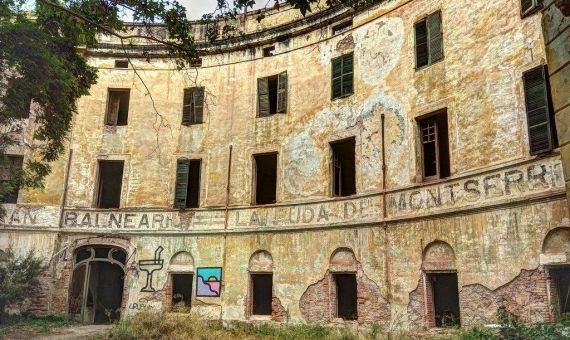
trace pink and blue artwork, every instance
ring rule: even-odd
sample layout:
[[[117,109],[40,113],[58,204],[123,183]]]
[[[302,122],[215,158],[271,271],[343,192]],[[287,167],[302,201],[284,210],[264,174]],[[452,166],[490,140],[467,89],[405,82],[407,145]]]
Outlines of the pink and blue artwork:
[[[196,283],[196,297],[219,297],[221,288],[222,278],[222,267],[203,267],[197,268]]]

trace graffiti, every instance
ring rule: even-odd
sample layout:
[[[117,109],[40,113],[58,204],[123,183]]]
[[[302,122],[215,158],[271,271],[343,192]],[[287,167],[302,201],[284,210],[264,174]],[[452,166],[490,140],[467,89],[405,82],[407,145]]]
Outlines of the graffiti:
[[[196,291],[196,297],[219,297],[221,288],[222,278],[222,267],[203,267],[201,268],[197,268]]]
[[[154,258],[146,260],[139,260],[139,266],[140,270],[146,272],[147,275],[146,280],[146,285],[141,290],[141,292],[156,292],[152,285],[153,272],[163,269],[164,261],[161,257],[161,254],[163,250],[163,246],[159,246],[155,251]]]
[[[146,310],[160,309],[161,305],[161,303],[157,301],[153,301],[148,299],[142,298],[140,298],[137,302],[131,303],[129,304],[128,308],[131,310],[135,310],[139,311]]]

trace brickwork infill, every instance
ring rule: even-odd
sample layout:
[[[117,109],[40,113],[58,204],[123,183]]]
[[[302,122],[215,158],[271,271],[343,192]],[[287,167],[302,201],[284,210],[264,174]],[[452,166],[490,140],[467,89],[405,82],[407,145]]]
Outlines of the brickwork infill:
[[[300,299],[300,309],[303,316],[308,323],[324,323],[340,321],[336,314],[336,287],[333,272],[327,271],[323,279],[309,286]],[[357,309],[358,317],[357,322],[360,324],[376,324],[387,325],[390,321],[391,315],[390,306],[387,300],[381,295],[379,286],[365,275],[359,264],[356,274],[357,286]]]

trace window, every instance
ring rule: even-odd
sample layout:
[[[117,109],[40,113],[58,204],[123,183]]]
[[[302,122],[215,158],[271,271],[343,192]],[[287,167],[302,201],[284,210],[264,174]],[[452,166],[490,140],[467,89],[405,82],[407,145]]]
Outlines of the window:
[[[203,124],[204,100],[204,95],[205,89],[202,87],[196,87],[184,89],[183,107],[182,118],[182,125]]]
[[[355,140],[354,137],[347,139],[330,143],[332,152],[331,168],[332,180],[332,192],[333,196],[349,196],[356,193],[355,174]]]
[[[533,14],[537,12],[542,6],[542,1],[540,0],[521,0],[521,17],[525,17]]]
[[[339,98],[351,95],[354,91],[353,86],[353,52],[339,57],[332,60],[332,100]]]
[[[445,109],[428,115],[418,120],[420,132],[422,151],[422,159],[423,179],[427,180],[445,178],[450,175],[450,168],[448,134],[447,113]]]
[[[251,274],[252,290],[252,315],[271,315],[272,311],[272,274]]]
[[[263,57],[270,57],[275,55],[275,46],[271,46],[263,48]]]
[[[263,117],[279,113],[285,113],[287,109],[287,72],[282,72],[280,74],[258,79],[258,116]]]
[[[336,25],[332,27],[332,35],[337,35],[342,33],[352,28],[353,24],[352,18],[351,20],[346,21]]]
[[[183,209],[188,208],[199,208],[200,190],[201,168],[201,160],[192,160],[182,159],[177,162],[176,184],[175,191],[175,202],[174,204],[175,208]]]
[[[172,306],[180,305],[190,307],[191,305],[192,286],[193,278],[193,274],[171,274],[172,282]]]
[[[355,274],[334,274],[334,278],[336,285],[337,307],[337,316],[345,320],[358,320],[357,301],[357,283]]]
[[[555,267],[548,270],[551,280],[554,286],[554,295],[558,298],[558,302],[559,310],[561,314],[570,313],[570,267]]]
[[[108,104],[106,121],[106,125],[117,126],[122,126],[127,125],[128,113],[129,109],[130,89],[109,89],[108,94]]]
[[[416,69],[431,65],[442,59],[443,59],[443,42],[441,22],[441,12],[438,11],[421,20],[415,24]]]
[[[258,205],[267,204],[271,204],[276,202],[277,167],[277,153],[272,153],[268,154],[264,154],[254,155],[254,181],[255,185],[254,192],[255,192],[254,203]]]
[[[115,60],[115,68],[128,68],[129,64],[128,60]]]
[[[190,64],[191,67],[201,67],[202,65],[202,58],[198,57],[196,57],[191,59]]]
[[[428,297],[433,301],[428,301],[428,316],[432,319],[432,323],[435,318],[435,327],[445,327],[456,326],[460,324],[460,316],[458,286],[457,273],[430,273],[426,275],[427,277],[427,283]]]
[[[552,106],[552,100],[550,94],[550,89],[548,79],[548,72],[546,66],[540,66],[523,73],[523,79],[527,117],[530,152],[531,156],[549,152],[558,146],[557,141],[557,135]]]
[[[99,161],[99,175],[98,186],[97,207],[103,209],[113,209],[120,208],[120,202],[122,186],[122,181],[124,165],[124,161]]]
[[[0,197],[2,203],[17,203],[19,191],[18,183],[14,183],[15,176],[17,176],[17,172],[21,171],[23,167],[23,156],[13,155],[5,155],[3,160],[0,160]]]

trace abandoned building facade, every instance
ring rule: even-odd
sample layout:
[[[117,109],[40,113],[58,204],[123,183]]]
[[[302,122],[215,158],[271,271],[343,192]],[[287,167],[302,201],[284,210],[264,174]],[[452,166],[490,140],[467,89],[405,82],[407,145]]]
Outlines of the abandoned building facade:
[[[47,260],[41,289],[16,307],[36,312],[69,314],[87,323],[104,323],[145,310],[160,310],[181,303],[197,314],[211,319],[319,323],[349,322],[400,326],[406,328],[494,323],[501,307],[528,322],[548,321],[570,310],[570,224],[564,172],[570,174],[563,151],[570,132],[554,119],[569,111],[568,66],[556,58],[554,44],[568,42],[568,28],[555,35],[543,27],[550,20],[558,20],[556,27],[569,27],[569,22],[551,2],[508,0],[486,1],[392,0],[359,10],[339,7],[316,10],[305,17],[289,6],[242,16],[237,23],[246,34],[208,45],[197,67],[177,71],[175,63],[140,40],[128,48],[129,59],[112,38],[102,38],[99,48],[85,51],[90,63],[99,69],[99,81],[80,101],[65,154],[56,162],[43,190],[19,190],[4,207],[8,213],[1,224],[0,249],[36,250]],[[13,164],[25,163],[27,152],[23,147],[11,150]],[[33,104],[28,124],[33,129]]]

